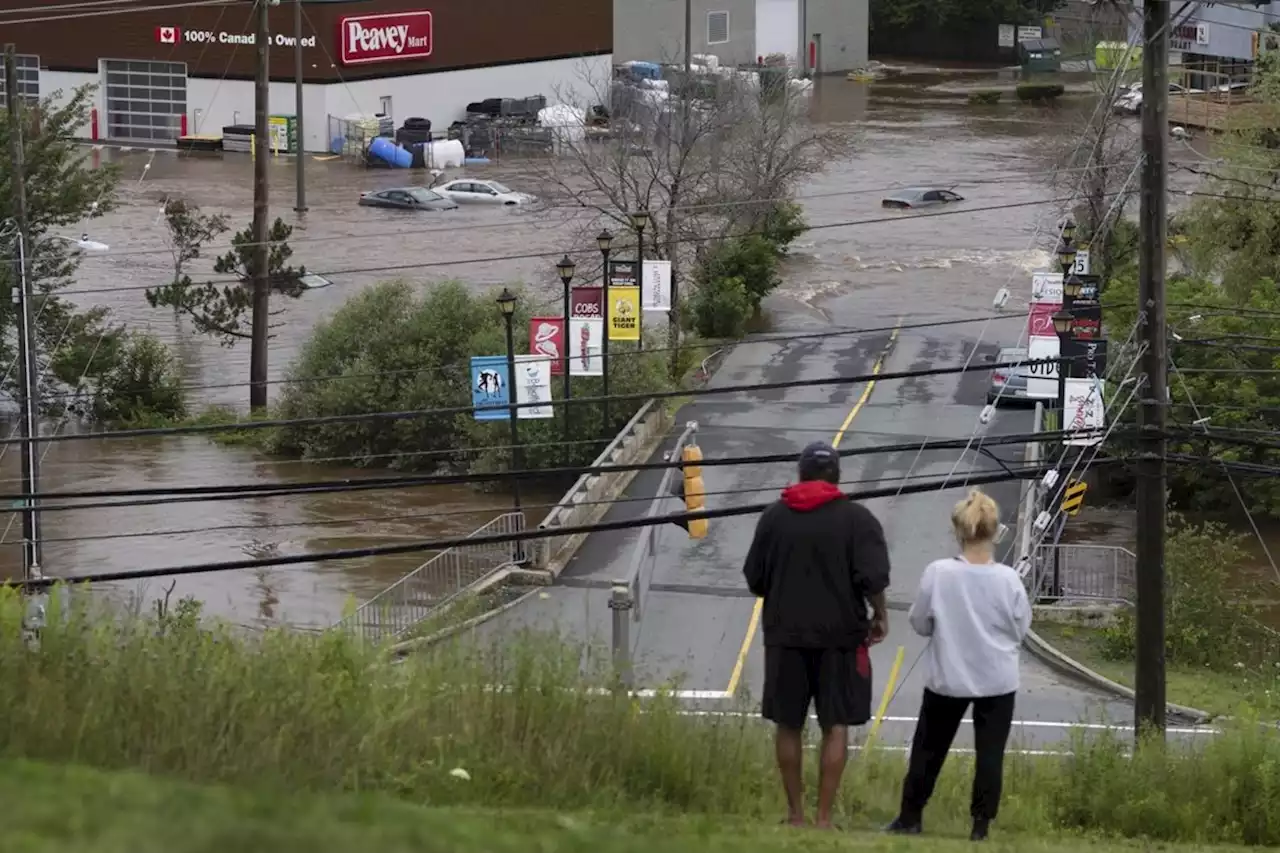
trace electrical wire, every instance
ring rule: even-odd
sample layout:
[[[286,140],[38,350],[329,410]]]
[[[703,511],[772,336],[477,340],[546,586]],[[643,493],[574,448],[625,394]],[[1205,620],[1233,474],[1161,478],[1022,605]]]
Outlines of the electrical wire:
[[[157,577],[182,576],[248,569],[254,569],[444,550],[452,547],[502,544],[671,524],[682,525],[697,518],[709,520],[755,514],[772,505],[766,502],[739,506],[652,516],[587,525],[529,529],[514,533],[467,537],[334,550],[316,553],[267,557],[125,571],[101,572],[62,578],[48,577],[13,583],[28,590],[43,589],[58,585],[129,581]],[[1043,465],[1011,471],[980,475],[973,480],[977,484],[1006,482],[1044,473]],[[894,495],[892,487],[851,492],[846,497],[860,501]],[[938,490],[943,486],[931,482],[907,486],[904,493],[921,493]],[[1108,464],[1124,460],[1103,460]]]
[[[232,500],[251,498],[409,488],[414,487],[502,482],[517,480],[577,477],[594,474],[664,470],[683,467],[683,461],[678,459],[660,462],[612,463],[602,466],[578,466],[443,474],[399,475],[287,483],[251,483],[205,486],[184,486],[41,492],[35,495],[21,494],[0,495],[0,503],[39,500],[41,512]],[[697,464],[704,467],[717,467],[782,463],[795,464],[796,452],[705,459]],[[896,445],[876,445],[838,450],[840,457],[850,457],[902,452],[917,447],[913,443]],[[1068,437],[1066,433],[1006,434],[992,439],[991,444],[999,446]],[[154,496],[167,496],[158,500],[45,505],[48,500],[79,500],[114,498],[148,498]],[[964,445],[959,438],[925,443],[933,449],[954,449]],[[20,507],[0,507],[0,512],[22,512]],[[1091,434],[1091,431],[1074,431],[1070,435]]]
[[[99,439],[131,438],[229,432],[286,427],[382,420],[399,420],[435,416],[474,414],[478,411],[522,409],[628,401],[643,401],[730,394],[748,391],[780,390],[793,388],[856,384],[872,380],[885,381],[959,374],[980,370],[986,371],[1034,363],[1026,360],[1017,362],[933,368],[873,374],[867,374],[690,389],[661,390],[604,396],[479,406],[465,406],[276,419],[261,419],[222,424],[200,424],[94,432],[45,437],[39,440],[45,442],[87,441]],[[1043,360],[1060,364],[1079,360],[1079,356]],[[0,440],[0,444],[24,443],[33,439],[9,438]]]

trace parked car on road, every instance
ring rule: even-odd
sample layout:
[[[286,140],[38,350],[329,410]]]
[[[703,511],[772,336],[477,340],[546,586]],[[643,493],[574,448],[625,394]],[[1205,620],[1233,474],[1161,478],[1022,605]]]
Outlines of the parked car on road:
[[[881,207],[896,209],[912,209],[962,201],[963,197],[950,190],[936,187],[913,187],[899,190],[883,198]]]
[[[536,199],[532,195],[516,192],[496,181],[459,178],[433,187],[434,191],[460,204],[469,204],[473,203],[486,204],[517,205],[532,203]]]
[[[1142,102],[1142,88],[1140,82],[1133,84],[1125,91],[1117,96],[1113,104],[1113,111],[1128,114],[1137,114],[1141,112]],[[1185,87],[1176,83],[1169,83],[1169,95],[1196,94],[1203,94],[1204,90]]]
[[[990,376],[987,398],[988,405],[1008,401],[1028,402],[1032,399],[1028,392],[1028,378],[1031,372],[1027,366],[1020,364],[1016,367],[1003,367],[993,369]],[[999,364],[1018,363],[1028,358],[1027,348],[1001,348],[996,356],[987,360]]]
[[[374,191],[362,192],[359,198],[359,205],[364,206],[410,210],[440,211],[458,209],[457,203],[433,190],[422,187],[402,187]]]

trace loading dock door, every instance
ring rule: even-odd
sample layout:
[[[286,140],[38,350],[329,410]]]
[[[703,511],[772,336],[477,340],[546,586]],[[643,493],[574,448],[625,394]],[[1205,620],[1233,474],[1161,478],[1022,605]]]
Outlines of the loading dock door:
[[[102,60],[103,76],[106,86],[107,138],[112,140],[156,142],[175,141],[181,134],[182,117],[186,114],[187,75],[185,63],[120,60]]]
[[[15,58],[19,94],[30,104],[37,104],[40,96],[39,75],[39,56],[18,54]],[[6,97],[5,74],[3,64],[0,64],[0,108],[7,107]]]
[[[756,0],[756,54],[760,57],[767,57],[772,54],[784,54],[790,63],[796,63],[799,57],[798,50],[800,38],[800,19],[799,0]]]

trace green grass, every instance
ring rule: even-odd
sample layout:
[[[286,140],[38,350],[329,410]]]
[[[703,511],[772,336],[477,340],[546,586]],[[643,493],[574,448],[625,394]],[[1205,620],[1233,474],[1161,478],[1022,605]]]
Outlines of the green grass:
[[[644,701],[579,689],[609,685],[609,673],[582,664],[584,650],[564,645],[549,633],[513,636],[502,650],[458,640],[390,666],[384,650],[364,648],[338,633],[312,634],[275,630],[253,635],[184,620],[105,620],[93,612],[64,609],[55,594],[37,652],[21,638],[22,603],[11,590],[0,594],[0,761],[26,760],[113,770],[136,769],[191,782],[335,795],[360,791],[438,807],[533,809],[572,812],[681,814],[722,828],[777,820],[782,810],[769,733],[746,703],[740,716],[691,717],[669,696]],[[1009,756],[1000,830],[1040,839],[1082,832],[1174,842],[1280,844],[1280,733],[1242,725],[1190,752],[1146,750],[1130,761],[1127,737],[1078,740],[1073,758]],[[896,809],[905,762],[902,753],[855,752],[838,809],[849,827],[873,827],[891,819]],[[966,830],[971,762],[961,754],[948,761],[927,818],[933,831],[957,835]],[[596,648],[589,660],[606,663],[608,650]],[[463,785],[451,773],[461,767],[471,780]]]
[[[1271,720],[1280,719],[1280,667],[1274,676],[1260,674],[1257,670],[1240,668],[1225,672],[1206,668],[1194,668],[1169,664],[1166,669],[1168,701],[1210,712],[1215,715],[1250,716]],[[1063,652],[1098,673],[1120,684],[1130,687],[1134,686],[1134,663],[1107,659],[1102,652],[1102,646],[1097,629],[1038,621],[1034,628],[1042,637]]]
[[[973,850],[970,843],[954,837],[899,839],[868,832],[818,833],[739,819],[688,818],[629,812],[601,813],[425,807],[375,795],[320,795],[193,785],[133,772],[108,773],[83,767],[0,762],[0,794],[12,807],[0,825],[0,850],[28,853],[208,853],[234,850],[243,853],[402,853],[525,853],[554,850],[560,853],[731,853],[872,853],[877,850],[946,853]],[[995,849],[1045,853],[1138,851],[1147,847],[1082,839],[1001,838],[998,831],[992,841]]]

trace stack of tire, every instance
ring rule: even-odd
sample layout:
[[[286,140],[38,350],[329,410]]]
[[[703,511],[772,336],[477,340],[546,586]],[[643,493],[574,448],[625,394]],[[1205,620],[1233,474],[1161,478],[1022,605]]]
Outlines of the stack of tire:
[[[429,119],[418,117],[411,117],[406,119],[404,123],[395,133],[395,139],[397,143],[406,148],[411,147],[417,143],[424,143],[432,141],[432,125]]]

